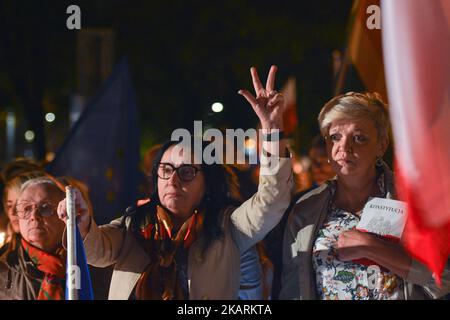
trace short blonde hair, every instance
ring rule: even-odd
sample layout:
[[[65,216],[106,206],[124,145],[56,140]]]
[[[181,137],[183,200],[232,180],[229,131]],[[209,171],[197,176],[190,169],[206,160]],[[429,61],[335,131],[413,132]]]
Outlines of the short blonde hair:
[[[372,120],[378,133],[379,138],[384,137],[389,138],[390,127],[388,110],[386,105],[379,94],[375,92],[367,92],[363,93],[349,92],[335,97],[325,104],[321,111],[320,111],[318,119],[321,133],[325,137],[328,133],[329,128],[332,122],[338,120],[351,120],[368,119]]]

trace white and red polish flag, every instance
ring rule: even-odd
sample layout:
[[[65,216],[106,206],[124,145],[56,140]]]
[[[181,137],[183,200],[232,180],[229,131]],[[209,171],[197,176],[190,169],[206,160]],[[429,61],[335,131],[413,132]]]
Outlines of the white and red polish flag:
[[[281,91],[285,98],[284,112],[283,114],[284,132],[286,136],[293,134],[298,124],[297,111],[297,94],[296,77],[289,77],[285,85]]]
[[[450,1],[446,0],[425,1],[421,0],[381,0],[383,50],[391,119],[395,144],[397,186],[401,199],[407,202],[407,211],[408,217],[404,233],[406,248],[414,258],[423,263],[432,271],[438,284],[450,252]]]

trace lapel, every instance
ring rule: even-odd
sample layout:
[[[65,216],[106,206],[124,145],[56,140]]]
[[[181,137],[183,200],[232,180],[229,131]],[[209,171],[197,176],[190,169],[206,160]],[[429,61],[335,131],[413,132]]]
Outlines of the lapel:
[[[122,252],[114,268],[109,293],[109,300],[128,300],[132,294],[135,286],[141,275],[150,262],[150,258],[135,238],[131,231],[127,225],[127,232]]]

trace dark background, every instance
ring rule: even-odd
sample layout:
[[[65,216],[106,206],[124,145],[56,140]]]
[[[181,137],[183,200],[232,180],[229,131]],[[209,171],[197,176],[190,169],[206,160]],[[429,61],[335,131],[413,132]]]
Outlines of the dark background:
[[[238,88],[252,89],[249,67],[255,65],[264,81],[271,63],[278,65],[277,85],[280,89],[290,75],[297,78],[297,109],[299,124],[295,134],[296,148],[304,152],[312,136],[318,132],[316,117],[321,107],[333,94],[333,79],[332,50],[344,50],[351,0],[289,1],[93,1],[36,1],[0,0],[0,144],[5,142],[5,111],[12,110],[17,114],[16,143],[16,157],[29,147],[37,159],[43,159],[47,151],[55,152],[63,141],[69,129],[68,120],[71,97],[77,89],[77,31],[66,29],[66,8],[72,3],[81,7],[82,28],[106,28],[114,32],[114,63],[118,62],[123,56],[128,56],[140,115],[141,151],[168,138],[175,128],[193,128],[193,120],[203,120],[209,125],[217,127],[248,128],[256,126],[257,118],[243,97],[237,94]],[[23,133],[30,128],[37,134],[33,144],[26,143]],[[224,103],[224,112],[212,115],[211,104],[217,101]],[[50,125],[43,120],[45,112],[55,112],[57,119]],[[0,161],[6,162],[4,150],[0,150]]]

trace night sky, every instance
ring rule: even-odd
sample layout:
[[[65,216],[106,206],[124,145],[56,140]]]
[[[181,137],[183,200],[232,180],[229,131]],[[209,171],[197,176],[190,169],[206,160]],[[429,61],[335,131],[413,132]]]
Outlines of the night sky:
[[[341,50],[345,47],[346,33],[351,5],[351,0],[341,1],[162,1],[26,1],[0,0],[0,107],[2,112],[8,107],[18,114],[17,154],[23,149],[23,132],[32,126],[38,135],[34,147],[38,156],[47,150],[54,151],[62,142],[68,130],[68,112],[71,95],[76,91],[77,83],[76,31],[66,30],[66,7],[72,3],[80,6],[82,14],[82,28],[111,28],[115,34],[114,62],[128,56],[139,108],[142,150],[169,137],[175,128],[193,128],[193,120],[203,120],[213,127],[248,128],[256,126],[257,118],[243,97],[237,94],[238,88],[252,89],[249,67],[255,65],[264,81],[271,63],[278,65],[277,87],[281,88],[289,76],[297,77],[299,127],[296,132],[297,147],[304,151],[312,135],[318,132],[316,118],[321,107],[333,94],[332,52],[336,49]],[[43,114],[54,111],[60,121],[49,127],[43,120]],[[224,103],[224,112],[218,115],[211,113],[211,104],[217,101]],[[0,138],[4,142],[4,130],[1,129]],[[0,125],[5,127],[3,114]]]

